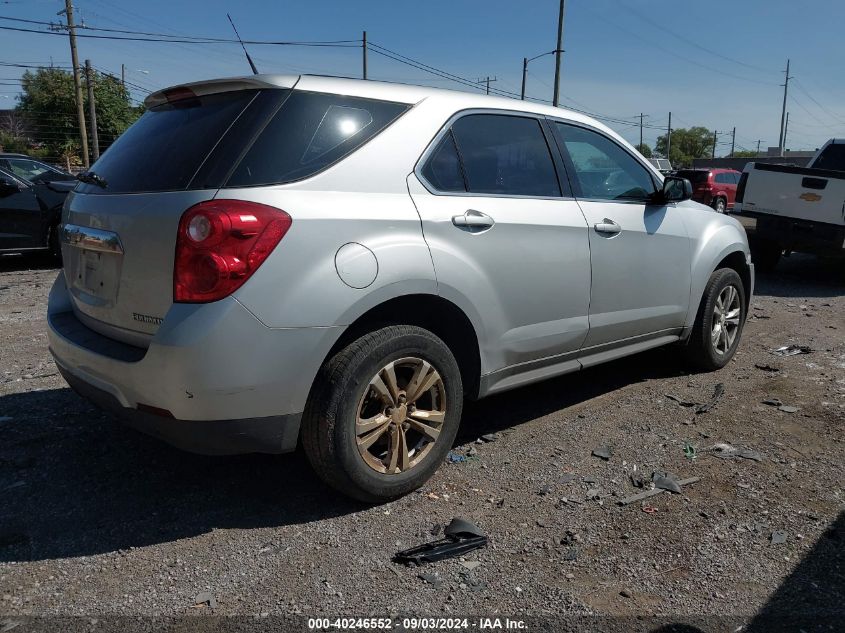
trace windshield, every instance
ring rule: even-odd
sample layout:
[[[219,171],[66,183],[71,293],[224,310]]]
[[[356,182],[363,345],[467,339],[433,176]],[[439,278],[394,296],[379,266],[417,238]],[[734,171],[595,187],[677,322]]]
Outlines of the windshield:
[[[8,168],[12,173],[18,177],[33,183],[66,180],[74,180],[73,176],[50,166],[44,163],[30,159],[22,158],[7,158]]]

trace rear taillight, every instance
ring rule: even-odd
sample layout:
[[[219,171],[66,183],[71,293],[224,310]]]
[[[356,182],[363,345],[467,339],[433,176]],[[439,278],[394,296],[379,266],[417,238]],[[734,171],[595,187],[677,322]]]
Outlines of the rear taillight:
[[[291,217],[284,211],[258,203],[235,200],[214,200],[198,204],[188,209],[181,217],[177,237],[174,271],[174,302],[199,303],[215,301],[228,296],[243,284],[264,261],[281,240],[291,225]]]

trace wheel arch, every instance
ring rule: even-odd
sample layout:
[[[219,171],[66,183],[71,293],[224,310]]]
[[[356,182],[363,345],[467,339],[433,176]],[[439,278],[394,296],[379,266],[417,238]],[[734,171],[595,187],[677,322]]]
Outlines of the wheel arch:
[[[352,341],[369,332],[390,325],[415,325],[430,331],[443,340],[455,356],[460,369],[465,395],[473,399],[478,396],[481,372],[481,361],[478,335],[470,319],[463,310],[454,303],[440,296],[431,294],[408,294],[389,299],[370,308],[352,321],[333,345],[324,359],[323,363]]]

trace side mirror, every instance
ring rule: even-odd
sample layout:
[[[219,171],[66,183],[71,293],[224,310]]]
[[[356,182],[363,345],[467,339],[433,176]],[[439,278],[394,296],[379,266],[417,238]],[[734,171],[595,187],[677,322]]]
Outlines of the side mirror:
[[[16,181],[8,177],[4,176],[0,176],[0,193],[6,194],[15,193],[21,190],[20,184]]]
[[[691,199],[692,195],[692,187],[691,182],[687,179],[674,176],[668,176],[664,179],[662,191],[662,197],[665,202],[678,202]]]

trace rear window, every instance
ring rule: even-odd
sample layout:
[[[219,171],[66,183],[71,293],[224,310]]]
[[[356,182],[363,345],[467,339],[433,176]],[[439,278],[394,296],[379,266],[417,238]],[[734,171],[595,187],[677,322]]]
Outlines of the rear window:
[[[841,171],[845,171],[845,143],[829,144],[823,151],[814,165],[813,168]]]
[[[687,170],[681,170],[677,172],[676,176],[682,178],[689,180],[693,185],[700,184],[707,182],[709,174],[707,171]]]
[[[294,91],[245,155],[226,183],[226,187],[238,187],[286,183],[309,177],[333,164],[357,149],[380,132],[408,109],[409,105],[390,102],[328,94]]]
[[[238,116],[256,95],[258,91],[248,90],[209,95],[187,99],[151,108],[116,141],[92,167],[93,171],[107,182],[107,188],[103,189],[95,185],[80,183],[77,189],[86,193],[130,193],[182,190],[186,189],[205,159]]]

